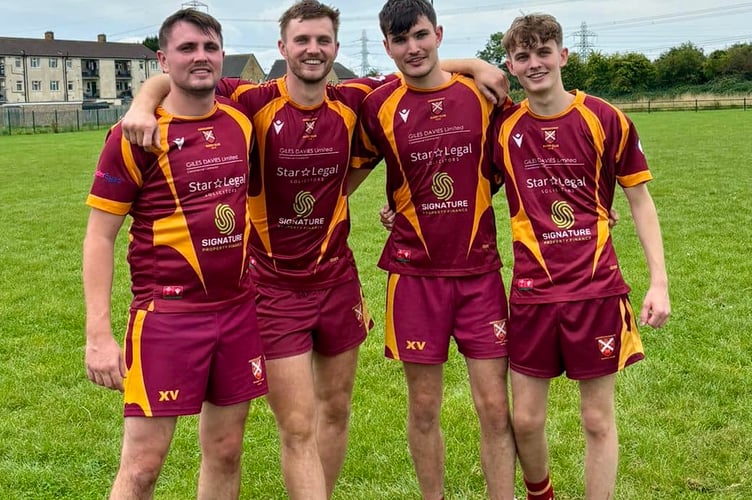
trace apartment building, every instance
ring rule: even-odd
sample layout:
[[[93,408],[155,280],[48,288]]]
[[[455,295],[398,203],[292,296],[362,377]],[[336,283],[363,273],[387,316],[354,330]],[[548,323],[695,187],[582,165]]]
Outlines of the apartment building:
[[[83,41],[55,40],[53,31],[47,31],[42,39],[0,37],[0,104],[97,103],[119,104],[133,95],[148,77],[161,72],[155,52],[140,43],[108,43],[104,34],[98,35],[97,41]]]

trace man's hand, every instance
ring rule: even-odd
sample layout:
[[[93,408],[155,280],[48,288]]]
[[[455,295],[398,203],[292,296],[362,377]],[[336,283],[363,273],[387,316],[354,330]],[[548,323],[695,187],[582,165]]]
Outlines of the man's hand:
[[[640,325],[648,325],[654,328],[660,328],[666,324],[671,312],[669,297],[667,287],[663,286],[651,286],[648,290],[645,297],[640,314]]]
[[[497,106],[501,106],[504,102],[509,92],[510,86],[509,81],[505,72],[499,68],[480,59],[483,63],[474,73],[473,77],[480,91],[486,98]]]
[[[618,224],[620,218],[618,212],[613,208],[611,208],[609,212],[609,216],[608,221],[609,228],[613,228],[614,226]]]
[[[160,143],[160,130],[153,112],[148,112],[131,107],[121,121],[123,135],[130,143],[141,146],[147,150],[153,147],[158,147]]]
[[[387,231],[391,231],[393,227],[394,223],[395,216],[395,212],[390,209],[388,204],[385,204],[379,212],[380,220],[382,224]]]
[[[85,360],[87,375],[89,379],[96,384],[115,390],[123,391],[123,379],[125,375],[125,365],[122,350],[118,344],[111,335],[101,335],[101,340],[94,341],[87,340],[85,355]]]

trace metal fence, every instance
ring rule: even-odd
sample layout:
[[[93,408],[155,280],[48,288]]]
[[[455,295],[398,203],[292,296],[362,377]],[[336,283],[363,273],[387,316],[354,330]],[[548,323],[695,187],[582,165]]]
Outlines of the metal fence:
[[[716,98],[694,99],[662,100],[618,101],[609,101],[622,110],[629,112],[644,112],[675,111],[693,111],[697,112],[707,110],[734,109],[748,110],[752,105],[752,97],[744,97],[740,98]]]
[[[74,108],[70,107],[63,108],[35,109],[19,106],[5,106],[0,108],[0,135],[9,135],[65,132],[98,129],[108,127],[117,122],[124,115],[128,108],[127,106],[114,106],[105,108],[91,109]]]

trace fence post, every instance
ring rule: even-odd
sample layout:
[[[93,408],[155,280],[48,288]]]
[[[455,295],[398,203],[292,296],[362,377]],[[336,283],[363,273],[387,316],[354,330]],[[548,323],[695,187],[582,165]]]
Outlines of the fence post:
[[[35,115],[35,111],[33,111],[31,112],[32,118],[32,130],[35,135],[36,132]]]
[[[8,132],[9,136],[12,135],[12,126],[10,113],[10,109],[9,108],[5,111],[7,112],[8,126]]]
[[[695,99],[695,111],[698,112],[699,110],[699,106],[698,99]]]
[[[58,111],[56,108],[54,111],[54,123],[53,130],[55,133],[59,132],[58,115]]]
[[[651,101],[652,100],[648,99],[648,113],[652,112],[651,111]]]
[[[80,121],[80,113],[78,109],[76,111],[76,123],[77,131],[79,131],[81,130]]]
[[[100,115],[99,111],[100,111],[98,108],[94,111],[96,111],[96,118],[97,128],[101,127],[100,126]]]

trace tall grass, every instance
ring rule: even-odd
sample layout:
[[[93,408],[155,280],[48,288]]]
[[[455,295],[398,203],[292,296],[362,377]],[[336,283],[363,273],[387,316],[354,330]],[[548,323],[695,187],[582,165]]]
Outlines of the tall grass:
[[[618,499],[752,499],[752,342],[750,338],[752,319],[752,227],[752,171],[749,167],[752,115],[741,110],[694,113],[633,114],[656,179],[650,188],[659,210],[664,234],[674,313],[666,329],[642,331],[647,358],[618,377],[617,398],[621,458],[617,491]],[[88,211],[83,203],[105,132],[97,131],[72,134],[0,137],[0,197],[4,207],[0,222],[0,481],[0,499],[104,499],[117,468],[122,424],[120,395],[90,384],[83,370],[84,316],[80,279],[80,249]],[[383,169],[378,169],[352,198],[353,230],[351,238],[366,295],[378,324],[362,349],[356,383],[348,457],[334,499],[363,500],[420,498],[405,441],[406,394],[400,365],[383,358],[384,273],[374,267],[387,233],[379,226],[377,212],[384,200]],[[484,499],[478,452],[478,431],[462,359],[453,351],[445,368],[445,401],[442,417],[447,449],[447,492],[450,499]],[[553,477],[561,500],[582,498],[582,446],[576,384],[557,379],[551,389],[549,428]],[[285,499],[278,461],[278,446],[273,418],[264,401],[253,402],[245,439],[242,499]],[[194,497],[199,457],[195,417],[181,419],[156,495],[160,499],[181,499]],[[623,195],[616,198],[622,219],[613,235],[627,279],[633,286],[632,300],[637,308],[648,284],[644,261]],[[114,297],[114,330],[122,333],[129,297],[124,238],[120,238]],[[506,265],[511,268],[509,233],[505,200],[496,198],[499,242]],[[518,497],[525,498],[518,480]]]

